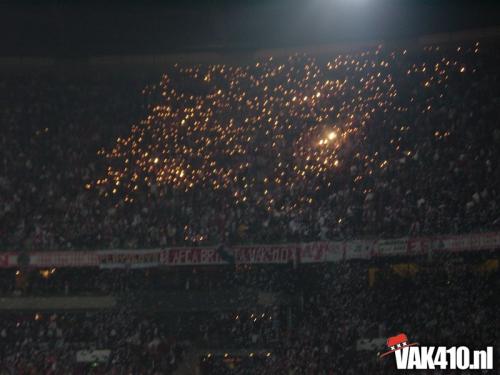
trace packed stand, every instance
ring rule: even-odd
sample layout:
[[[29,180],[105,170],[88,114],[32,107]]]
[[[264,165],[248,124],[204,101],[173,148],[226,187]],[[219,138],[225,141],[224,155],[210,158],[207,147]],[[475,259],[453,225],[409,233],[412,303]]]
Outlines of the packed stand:
[[[159,83],[151,84],[152,79],[111,78],[92,73],[41,74],[31,73],[26,78],[8,77],[0,79],[5,104],[0,110],[0,148],[4,172],[0,178],[0,245],[6,249],[50,250],[63,249],[160,247],[176,245],[326,240],[376,236],[386,237],[499,229],[498,169],[500,133],[496,126],[499,119],[498,50],[494,45],[467,44],[389,50],[382,47],[331,57],[299,55],[258,61],[248,65],[204,65],[167,67]]]
[[[119,308],[110,311],[69,313],[4,313],[0,327],[0,359],[5,373],[82,373],[86,371],[143,374],[168,373],[174,370],[193,347],[200,355],[200,367],[202,375],[247,374],[308,374],[321,375],[344,374],[390,374],[394,369],[394,362],[390,357],[381,361],[377,355],[386,348],[358,350],[357,343],[360,339],[386,338],[402,332],[423,345],[469,346],[473,348],[498,347],[500,338],[499,302],[497,296],[500,285],[499,258],[493,253],[455,254],[452,259],[445,256],[432,259],[403,259],[349,262],[294,266],[229,266],[168,270],[92,270],[96,280],[111,285],[106,292],[120,297]],[[290,297],[237,309],[228,309],[222,304],[214,311],[195,298],[185,311],[154,311],[151,305],[142,303],[140,298],[163,288],[166,292],[179,291],[187,295],[200,291],[209,294],[226,289],[235,295],[248,293],[252,290]],[[71,279],[70,297],[85,290],[92,295],[99,295],[103,292],[93,288],[87,270],[55,270],[53,283],[35,281],[31,289],[42,288],[44,296],[62,296],[61,286]],[[75,361],[75,352],[83,349],[111,349],[110,357],[92,369]],[[113,284],[106,280],[120,280]]]
[[[183,353],[188,344],[179,342],[161,320],[145,315],[134,314],[131,309],[122,306],[119,310],[105,312],[49,313],[14,313],[2,314],[2,321],[0,325],[0,374],[66,374],[172,374],[182,360]],[[92,358],[84,360],[78,360],[77,351],[104,350],[109,352],[104,359]]]
[[[274,345],[262,345],[243,354],[204,353],[199,363],[204,375],[245,374],[312,374],[316,375],[351,374],[388,374],[397,373],[393,357],[379,358],[380,354],[388,349],[382,346],[361,350],[357,346],[358,339],[384,339],[402,332],[408,334],[412,341],[429,346],[466,346],[483,349],[487,346],[495,347],[494,366],[499,367],[498,350],[500,321],[497,315],[499,304],[495,296],[500,285],[498,263],[494,271],[478,271],[479,267],[467,263],[445,264],[438,262],[432,265],[384,265],[378,266],[349,263],[336,267],[325,265],[310,267],[302,273],[303,297],[302,306],[294,313],[293,324],[283,329],[281,339]],[[370,282],[369,268],[378,268],[377,277]],[[270,352],[257,350],[272,347]]]

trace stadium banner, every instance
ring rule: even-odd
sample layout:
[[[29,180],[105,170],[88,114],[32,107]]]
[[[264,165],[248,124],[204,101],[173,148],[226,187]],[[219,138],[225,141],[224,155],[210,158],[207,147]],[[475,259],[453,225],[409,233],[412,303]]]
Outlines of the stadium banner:
[[[451,235],[449,236],[440,236],[433,238],[431,248],[433,253],[448,252],[454,252],[463,251],[469,246],[470,242],[469,238],[465,236],[459,236]]]
[[[234,263],[239,264],[256,264],[269,263],[282,264],[294,261],[297,245],[293,244],[286,244],[282,245],[258,245],[240,246],[232,247],[226,251],[229,253],[226,255],[234,259]],[[168,249],[161,253],[161,264],[169,266],[186,265],[218,265],[229,264],[228,260],[223,259],[219,250],[214,247],[195,247],[191,248],[178,248]]]
[[[470,251],[494,249],[500,248],[500,232],[489,232],[485,233],[480,233],[465,235],[456,235],[440,236],[433,239],[432,246],[432,250],[435,252],[451,252]]]
[[[34,255],[30,255],[30,266],[39,267],[70,267],[74,265],[83,266],[97,266],[97,259],[96,254],[92,254],[92,252],[86,251],[59,251],[57,252],[36,252]]]
[[[220,256],[215,247],[186,247],[182,248],[173,248],[161,252],[161,264],[169,266],[188,265],[221,265],[225,263]]]
[[[376,240],[374,244],[373,249],[372,256],[380,257],[381,256],[407,255],[408,251],[408,238],[399,238],[401,239],[381,240]]]
[[[335,242],[329,242],[329,250],[327,254],[327,258],[326,261],[329,262],[337,262],[345,259],[345,253],[347,244],[348,243],[344,241],[344,242],[337,241]]]
[[[371,258],[373,251],[375,240],[353,240],[347,242],[345,246],[345,259],[367,259]]]
[[[262,245],[242,246],[234,248],[235,263],[248,264],[272,263],[279,264],[284,264],[295,261],[296,249],[299,247],[295,244],[285,244],[283,245]]]
[[[500,248],[500,232],[497,233],[493,232],[487,232],[489,233],[473,234],[469,235],[471,241],[470,244],[470,250],[479,250],[496,249]]]
[[[12,252],[0,253],[0,268],[10,268],[19,267],[21,262],[27,266],[35,268],[68,267],[131,268],[143,268],[163,266],[222,265],[233,263],[238,264],[270,264],[335,262],[347,259],[369,259],[373,257],[382,257],[402,255],[416,256],[430,253],[490,250],[500,250],[500,232],[490,232],[462,235],[451,235],[428,237],[370,240],[328,241],[297,244],[263,245],[254,245],[227,247],[186,247],[158,249],[82,251],[56,251]]]
[[[38,251],[27,253],[26,252],[20,253],[8,253],[3,260],[0,255],[0,267],[10,268],[19,266],[19,254],[27,254],[28,263],[27,266],[35,268],[64,267],[89,267],[98,266],[98,257],[96,252],[88,251]]]
[[[332,262],[339,261],[344,259],[345,242],[335,241],[337,242],[319,242],[307,243],[298,245],[299,251],[299,263],[309,263]]]
[[[103,269],[124,268],[147,268],[156,267],[160,265],[161,254],[162,250],[153,249],[155,250],[120,250],[100,251],[97,253],[98,257],[99,267]]]
[[[419,255],[423,255],[428,254],[432,247],[432,239],[430,238],[410,238],[408,239],[407,248],[407,255],[415,255],[415,256]]]

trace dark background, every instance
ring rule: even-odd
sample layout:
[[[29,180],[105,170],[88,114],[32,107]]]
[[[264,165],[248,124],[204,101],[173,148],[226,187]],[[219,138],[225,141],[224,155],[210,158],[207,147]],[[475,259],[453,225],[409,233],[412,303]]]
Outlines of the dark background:
[[[260,48],[296,46],[337,42],[350,42],[358,40],[389,39],[401,39],[423,34],[492,27],[500,24],[500,1],[360,0],[310,0],[198,1],[194,0],[161,2],[157,1],[130,2],[55,1],[4,2],[0,4],[0,29],[1,41],[0,56],[45,56],[74,57],[98,55],[166,53],[213,50],[250,50]]]

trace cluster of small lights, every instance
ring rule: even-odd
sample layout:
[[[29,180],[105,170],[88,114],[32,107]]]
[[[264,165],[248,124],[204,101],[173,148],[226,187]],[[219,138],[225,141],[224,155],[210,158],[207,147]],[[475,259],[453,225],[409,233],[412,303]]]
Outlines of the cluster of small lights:
[[[404,103],[399,99],[398,85],[393,75],[395,69],[417,79],[424,90],[438,88],[445,90],[450,74],[470,72],[464,64],[442,57],[431,65],[425,62],[417,64],[411,59],[402,67],[407,50],[386,51],[380,46],[374,49],[345,55],[320,63],[318,59],[305,55],[295,55],[281,61],[271,58],[246,66],[216,65],[184,67],[176,66],[156,84],[146,88],[143,93],[149,97],[150,106],[147,117],[131,127],[130,135],[118,139],[112,149],[98,152],[108,160],[107,172],[103,178],[86,185],[87,189],[97,188],[102,195],[133,203],[138,194],[151,194],[154,189],[160,196],[170,190],[187,193],[194,189],[211,189],[224,192],[238,204],[257,204],[267,208],[292,209],[313,203],[315,193],[333,187],[337,170],[343,166],[344,149],[348,148],[355,159],[362,163],[367,171],[388,166],[388,160],[380,160],[378,153],[365,150],[362,145],[367,139],[367,129],[377,125],[377,121],[392,114],[406,112],[415,100],[412,96]],[[276,207],[281,195],[292,189],[304,189],[304,194],[297,194],[297,199],[286,206]],[[397,137],[389,141],[389,145],[402,154],[410,156],[412,151],[401,148]],[[440,53],[439,47],[424,47],[426,52]],[[408,130],[408,124],[402,124],[398,129],[402,134]],[[430,102],[421,111],[431,111],[434,105]],[[436,132],[436,137],[447,137],[446,133]],[[364,176],[354,176],[354,182],[359,182]],[[477,54],[480,48],[477,42],[473,48]]]
[[[265,313],[260,314],[256,313],[252,313],[248,319],[251,321],[253,321],[255,323],[260,320],[272,320],[272,316]],[[237,321],[238,320],[240,320],[240,316],[241,315],[237,314],[234,319]]]
[[[248,353],[248,357],[252,358],[256,356],[269,358],[273,355],[271,354],[273,353],[264,351],[265,352],[250,352]],[[209,352],[204,356],[202,360],[206,361],[214,357],[214,354]],[[224,353],[223,356],[224,359],[229,359],[234,357],[229,353]],[[234,356],[238,358],[241,357],[241,354],[237,354],[238,355]]]

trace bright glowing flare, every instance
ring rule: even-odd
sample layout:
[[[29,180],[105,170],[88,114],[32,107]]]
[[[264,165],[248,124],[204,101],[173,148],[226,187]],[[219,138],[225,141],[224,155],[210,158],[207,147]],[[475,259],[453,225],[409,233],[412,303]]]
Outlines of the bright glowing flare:
[[[335,131],[331,131],[328,135],[328,139],[331,140],[333,140],[337,138],[337,135]]]

